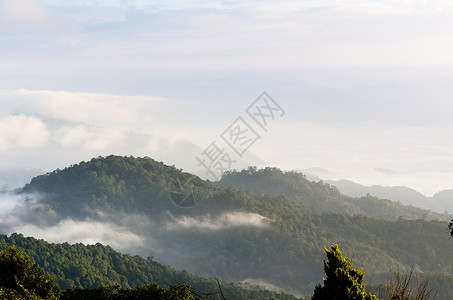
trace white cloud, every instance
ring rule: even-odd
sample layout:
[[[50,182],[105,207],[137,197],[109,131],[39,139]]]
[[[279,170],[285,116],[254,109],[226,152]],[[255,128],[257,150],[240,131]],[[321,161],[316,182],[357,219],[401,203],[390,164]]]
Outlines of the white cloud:
[[[65,126],[56,130],[55,137],[56,141],[65,147],[76,147],[80,149],[97,150],[102,150],[119,145],[125,141],[127,137],[122,131],[114,130],[107,128],[101,128],[91,127],[83,124],[79,124],[74,126]]]
[[[453,134],[452,127],[422,127],[379,123],[375,124],[364,121],[358,121],[350,126],[334,124],[329,125],[318,123],[289,123],[273,124],[272,128],[253,151],[272,165],[289,170],[299,168],[321,167],[336,173],[324,174],[323,179],[347,179],[367,185],[402,185],[411,187],[428,196],[442,189],[451,189],[453,180]],[[393,170],[393,174],[377,172],[375,168]],[[295,143],[294,139],[304,141],[300,143]]]
[[[240,281],[243,283],[250,286],[252,288],[260,287],[258,288],[263,289],[274,291],[281,293],[287,292],[286,290],[278,286],[271,283],[267,280],[263,278],[247,278],[247,279]],[[296,295],[299,297],[303,297],[303,295]]]
[[[195,156],[202,152],[202,148],[189,141],[190,136],[202,131],[191,131],[192,122],[188,122],[178,114],[178,107],[170,100],[149,96],[136,96],[88,93],[76,93],[56,91],[3,90],[0,94],[0,117],[5,116],[0,121],[0,147],[5,153],[0,164],[5,164],[11,167],[19,167],[36,166],[52,171],[45,166],[50,160],[54,162],[51,168],[61,167],[94,157],[112,154],[142,156],[149,156],[194,172],[196,168]],[[169,104],[168,112],[170,117],[160,111],[161,105]],[[21,152],[7,151],[18,148],[25,149]],[[181,124],[185,125],[183,130],[179,129]],[[22,112],[18,115],[11,115],[15,112]],[[37,146],[45,146],[37,151]],[[61,165],[61,160],[67,161]]]
[[[154,239],[148,235],[144,237],[137,232],[147,232],[152,225],[152,223],[148,217],[137,215],[129,215],[120,218],[96,211],[98,220],[94,220],[87,218],[83,220],[76,220],[69,218],[56,222],[58,218],[57,213],[45,205],[41,204],[39,200],[42,196],[38,194],[17,194],[3,191],[0,195],[0,232],[10,234],[15,232],[56,243],[61,243],[65,242],[90,244],[101,243],[105,245],[109,245],[120,251],[131,251],[135,253],[142,247],[146,246],[147,252],[154,248],[150,245]]]
[[[155,102],[157,98],[142,96],[125,96],[109,94],[79,93],[73,93],[62,91],[28,91],[24,90],[19,92],[25,95],[23,96],[37,98],[39,104],[37,106],[38,112],[56,119],[81,123],[114,123],[119,124],[136,120],[138,111],[136,107],[147,102]]]
[[[0,208],[1,206],[0,213],[0,217],[3,218],[11,214],[12,211],[18,207],[22,206],[24,201],[23,197],[19,195],[2,192],[0,194]]]
[[[215,217],[208,216],[198,217],[185,217],[175,218],[166,224],[166,228],[169,230],[193,229],[206,230],[222,230],[237,227],[249,227],[247,226],[264,228],[269,226],[269,223],[265,222],[266,218],[256,213],[238,212],[231,212],[229,213],[224,213]]]
[[[9,116],[0,120],[0,150],[12,150],[18,148],[34,148],[43,146],[47,141],[49,137],[49,132],[48,132],[45,124],[38,118],[34,116],[29,116],[22,114],[16,115]]]
[[[398,2],[399,7],[403,9],[421,12],[436,12],[444,10],[452,7],[453,5],[450,0],[403,0]]]
[[[147,124],[142,121],[150,121],[150,113],[153,105],[166,100],[161,97],[146,96],[138,95],[123,95],[100,93],[84,93],[60,91],[38,90],[22,90],[6,90],[0,91],[0,100],[2,104],[0,111],[3,110],[4,115],[10,114],[18,110],[22,112],[37,115],[43,118],[59,121],[63,121],[94,126],[99,126],[130,129],[131,124],[135,126],[140,123],[145,127]]]
[[[114,224],[91,221],[75,221],[71,219],[67,219],[60,222],[54,226],[42,227],[31,224],[24,224],[17,226],[12,229],[12,232],[19,232],[27,236],[32,236],[36,238],[43,239],[49,242],[60,243],[67,242],[72,243],[76,243],[80,242],[86,244],[91,244],[100,243],[111,246],[119,251],[126,250],[136,247],[140,247],[143,243],[143,238]]]
[[[102,8],[109,7],[113,7],[125,9],[133,8],[136,9],[145,9],[154,8],[155,10],[183,10],[197,8],[225,8],[236,4],[234,0],[229,3],[220,0],[206,1],[193,1],[169,0],[165,1],[123,0],[110,0],[106,1],[102,0],[81,0],[76,2],[69,0],[44,0],[44,2],[50,5],[65,6],[92,7]]]
[[[38,0],[0,0],[0,28],[8,29],[33,30],[42,27],[47,27],[50,23],[50,17],[44,5]]]
[[[395,141],[381,138],[379,144],[368,137],[384,132],[374,128],[355,136],[356,131],[336,128],[349,121],[359,128],[365,118],[385,123],[426,122],[444,119],[449,131],[451,104],[438,109],[439,98],[450,100],[453,57],[451,53],[453,20],[450,1],[339,1],[325,0],[315,1],[275,0],[253,1],[95,1],[44,0],[46,12],[58,12],[68,26],[50,35],[2,35],[5,46],[0,49],[0,81],[5,86],[43,90],[26,90],[0,93],[2,122],[14,115],[37,116],[50,134],[51,147],[32,153],[40,156],[29,164],[44,164],[47,152],[53,154],[52,161],[62,157],[59,168],[101,154],[116,153],[157,157],[181,167],[184,161],[192,161],[197,146],[175,140],[185,139],[206,147],[221,132],[217,127],[228,125],[239,111],[234,111],[231,120],[224,108],[240,103],[233,98],[271,88],[291,102],[303,103],[288,111],[288,117],[298,122],[308,116],[329,124],[321,128],[295,126],[299,131],[288,128],[275,139],[268,134],[251,150],[273,165],[290,168],[320,166],[338,171],[362,174],[357,170],[385,168],[410,173],[443,169],[450,164],[450,158],[442,153],[451,145],[445,141],[442,150],[432,147],[427,153],[420,148],[396,146]],[[138,91],[185,99],[181,102],[163,101],[151,96],[121,96],[114,93],[134,94]],[[0,147],[6,149],[26,149],[20,141],[1,140]],[[2,156],[4,162],[28,160],[11,151]],[[198,111],[207,110],[217,117],[209,117],[195,110],[199,95],[210,100],[198,106]],[[310,144],[296,139],[305,130],[312,130]],[[416,65],[439,66],[436,70],[414,69]],[[426,141],[427,135],[404,141]],[[378,66],[374,68],[355,69],[350,66]],[[419,170],[406,170],[411,161]],[[76,91],[105,91],[101,93],[67,92]],[[17,20],[28,20],[16,11]],[[407,178],[406,185],[420,182]],[[392,93],[401,86],[405,93]]]
[[[210,1],[183,1],[179,0],[159,1],[127,0],[129,1],[115,0],[106,1],[98,0],[75,1],[65,0],[43,0],[47,5],[54,6],[60,6],[86,8],[108,9],[114,8],[126,11],[131,9],[151,13],[166,11],[184,11],[207,10],[233,10],[242,9],[261,12],[266,12],[275,16],[281,16],[300,12],[339,9],[348,9],[371,13],[387,13],[399,11],[404,12],[411,10],[431,10],[438,11],[452,6],[451,2],[447,0],[434,0],[430,1],[422,0],[375,1],[358,2],[354,0],[347,0],[339,2],[334,0],[306,1],[289,0],[235,1],[222,1],[218,0]]]

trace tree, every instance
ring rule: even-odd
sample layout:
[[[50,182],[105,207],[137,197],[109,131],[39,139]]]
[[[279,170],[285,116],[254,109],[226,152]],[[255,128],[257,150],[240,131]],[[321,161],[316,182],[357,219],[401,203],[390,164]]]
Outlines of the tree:
[[[195,299],[189,286],[184,285],[180,284],[175,284],[177,285],[173,285],[165,291],[163,299],[168,300],[176,299],[187,300],[195,300]]]
[[[365,272],[360,269],[357,270],[352,267],[352,261],[348,258],[343,258],[342,254],[337,245],[332,245],[331,250],[325,249],[327,255],[328,261],[324,261],[324,269],[327,277],[323,279],[324,283],[324,286],[316,285],[312,300],[377,300],[376,296],[365,292],[365,285],[363,284]]]
[[[50,277],[45,273],[43,269],[36,264],[32,263],[28,255],[25,254],[18,250],[14,245],[5,250],[0,253],[0,297],[3,298],[15,297],[10,299],[58,299],[60,294],[59,288],[55,285]]]

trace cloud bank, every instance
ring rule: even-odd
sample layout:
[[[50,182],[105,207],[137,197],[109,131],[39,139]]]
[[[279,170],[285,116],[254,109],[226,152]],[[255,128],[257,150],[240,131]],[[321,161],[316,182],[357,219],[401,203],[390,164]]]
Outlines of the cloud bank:
[[[426,1],[314,1],[138,1],[0,0],[0,37],[5,47],[0,48],[0,136],[1,168],[35,167],[50,171],[101,155],[111,154],[149,156],[196,173],[194,157],[215,139],[262,90],[267,90],[288,112],[275,135],[267,134],[251,151],[267,164],[288,169],[318,167],[333,170],[348,179],[359,179],[361,183],[388,184],[408,185],[426,194],[431,194],[443,188],[451,188],[453,162],[449,154],[452,127],[452,42],[453,14],[452,3],[444,0]],[[396,175],[381,178],[380,168],[394,170]],[[394,132],[403,134],[404,145],[394,139]],[[246,160],[245,165],[258,163]]]
[[[109,245],[119,251],[126,251],[143,246],[144,238],[126,229],[111,223],[107,223],[94,221],[77,221],[70,219],[66,219],[53,226],[42,227],[32,224],[23,224],[13,228],[14,231],[24,234],[26,236],[31,236],[36,238],[43,239],[48,242],[57,243],[67,242],[72,244],[75,243],[92,244],[101,243],[105,245]]]
[[[17,148],[38,148],[44,145],[49,140],[49,133],[44,122],[35,116],[29,116],[22,114],[17,115],[10,115],[0,120],[0,151],[5,151]]]
[[[183,217],[175,218],[166,224],[166,229],[172,231],[174,230],[191,229],[213,231],[223,230],[238,227],[251,227],[264,228],[269,227],[269,223],[266,222],[266,218],[256,213],[240,212],[230,212],[228,213],[224,213],[214,217],[209,216],[195,217]]]

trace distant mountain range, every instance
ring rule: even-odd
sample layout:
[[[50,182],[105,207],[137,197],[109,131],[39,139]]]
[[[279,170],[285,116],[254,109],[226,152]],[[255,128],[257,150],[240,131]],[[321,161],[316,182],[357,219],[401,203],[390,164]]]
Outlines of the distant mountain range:
[[[323,212],[342,212],[350,214],[359,214],[386,220],[396,220],[400,217],[411,219],[441,220],[448,221],[453,218],[453,215],[437,213],[429,209],[423,209],[414,205],[404,204],[400,201],[396,201],[391,198],[385,197],[378,197],[374,194],[372,194],[363,186],[348,181],[322,181],[318,178],[293,171],[289,172],[283,172],[276,168],[272,168],[268,167],[259,171],[255,167],[251,167],[240,172],[227,172],[219,182],[218,184],[225,186],[230,186],[256,193],[261,193],[275,195],[282,194],[294,200]],[[350,195],[341,189],[349,190],[356,194]],[[388,190],[392,191],[399,188],[389,188]],[[363,187],[362,191],[358,188]]]
[[[411,205],[425,209],[447,214],[453,212],[453,190],[444,190],[440,191],[431,197],[428,197],[419,192],[414,189],[404,186],[383,186],[379,185],[367,186],[345,179],[339,180],[324,180],[324,182],[336,187],[343,194],[354,197],[362,197],[368,194],[383,199],[388,199],[394,201],[398,201],[406,205]],[[310,173],[310,172],[323,175],[327,177],[333,174],[327,171],[316,169],[305,169],[307,170],[300,171],[306,175],[307,179],[318,182],[318,181],[323,180],[319,177]]]

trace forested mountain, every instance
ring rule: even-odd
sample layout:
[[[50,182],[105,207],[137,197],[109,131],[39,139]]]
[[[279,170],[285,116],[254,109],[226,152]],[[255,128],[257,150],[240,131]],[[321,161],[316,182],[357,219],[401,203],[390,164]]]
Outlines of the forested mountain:
[[[148,215],[158,215],[164,210],[174,208],[173,202],[169,201],[168,191],[180,189],[177,182],[186,182],[190,179],[192,184],[198,187],[203,187],[205,194],[217,187],[190,174],[148,158],[141,158],[110,156],[105,158],[99,158],[60,170],[58,169],[50,173],[33,178],[30,183],[24,187],[23,192],[38,192],[46,195],[39,201],[50,205],[52,209],[56,210],[60,218],[68,216],[79,218],[90,216],[96,217],[94,209],[101,210],[105,213],[144,213]]]
[[[251,169],[227,174],[217,185],[148,158],[108,156],[101,157],[34,178],[21,192],[27,203],[25,216],[28,222],[52,228],[67,219],[96,221],[116,224],[140,237],[143,244],[138,250],[131,245],[130,252],[154,257],[159,261],[196,274],[238,281],[247,281],[301,295],[312,293],[314,286],[322,280],[323,247],[338,244],[346,256],[350,257],[367,272],[366,279],[374,285],[381,283],[383,275],[398,265],[402,268],[415,267],[416,271],[434,275],[432,283],[449,281],[453,272],[453,243],[448,234],[446,221],[435,220],[439,215],[389,201],[383,201],[373,197],[353,198],[345,196],[327,184],[310,182],[298,173],[283,173],[274,167],[261,170]],[[175,191],[184,196],[189,191],[196,192],[197,205],[177,206],[170,198]],[[448,293],[445,287],[440,293]]]
[[[320,211],[333,212],[342,212],[350,214],[360,214],[381,219],[390,220],[395,220],[401,217],[409,219],[420,219],[449,221],[452,217],[448,215],[436,213],[432,211],[388,200],[380,199],[376,197],[369,195],[354,198],[343,194],[334,186],[320,181],[318,182],[310,181],[301,173],[292,171],[288,172],[283,172],[277,168],[268,167],[264,169],[257,169],[254,167],[249,167],[248,169],[240,171],[231,171],[226,173],[219,182],[219,185],[232,187],[257,193],[276,195],[284,195],[292,199],[314,208]]]
[[[0,251],[4,250],[13,245],[30,256],[33,261],[43,268],[58,285],[62,289],[84,289],[119,284],[124,288],[135,288],[145,284],[156,283],[163,287],[182,283],[189,285],[200,294],[212,294],[209,299],[221,299],[217,281],[190,274],[186,271],[178,271],[168,266],[158,263],[151,258],[145,259],[139,256],[125,255],[117,252],[110,247],[99,244],[93,245],[73,244],[50,244],[44,241],[33,238],[27,238],[20,234],[13,234],[10,236],[0,235]],[[297,299],[290,295],[268,291],[247,289],[241,284],[222,281],[221,285],[222,291],[228,299],[254,299],[258,300],[267,299],[282,299],[293,300]]]

